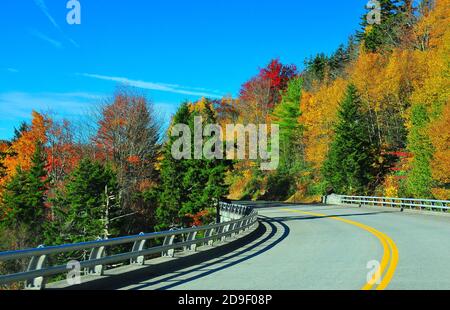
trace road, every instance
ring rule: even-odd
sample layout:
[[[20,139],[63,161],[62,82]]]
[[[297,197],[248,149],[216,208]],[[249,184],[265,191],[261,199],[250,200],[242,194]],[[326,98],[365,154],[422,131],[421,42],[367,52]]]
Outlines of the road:
[[[387,208],[356,208],[337,206],[311,205],[292,205],[273,203],[258,203],[258,209],[261,219],[261,225],[258,234],[248,243],[224,255],[215,257],[198,264],[147,279],[141,279],[135,283],[128,283],[116,288],[138,290],[170,289],[181,290],[242,290],[273,290],[305,290],[316,289],[321,290],[400,289],[450,289],[450,217],[442,216],[415,214]],[[379,280],[375,278],[377,274],[381,274]]]

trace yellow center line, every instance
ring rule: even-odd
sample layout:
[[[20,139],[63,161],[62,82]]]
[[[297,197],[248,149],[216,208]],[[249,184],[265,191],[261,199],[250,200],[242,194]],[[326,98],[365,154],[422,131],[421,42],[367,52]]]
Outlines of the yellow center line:
[[[386,289],[393,277],[398,263],[399,257],[398,249],[395,243],[390,237],[385,234],[383,234],[385,238],[389,244],[392,254],[392,257],[389,268],[384,276],[383,280],[378,286],[375,290],[382,290]]]
[[[330,217],[329,215],[292,209],[282,209],[283,211],[298,213],[318,217],[325,217],[352,225],[362,229],[374,235],[380,242],[383,248],[383,255],[381,263],[371,279],[362,288],[362,290],[370,290],[378,283],[376,290],[385,290],[393,277],[398,263],[399,256],[397,247],[394,241],[390,237],[374,228],[364,224],[354,221],[335,216]],[[381,280],[377,277],[381,277]]]

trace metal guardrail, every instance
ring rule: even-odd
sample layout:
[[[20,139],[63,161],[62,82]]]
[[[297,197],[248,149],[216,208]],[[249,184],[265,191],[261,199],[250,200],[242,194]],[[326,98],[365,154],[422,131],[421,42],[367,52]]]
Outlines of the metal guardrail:
[[[89,259],[79,262],[79,266],[85,270],[85,274],[102,275],[107,265],[128,261],[132,264],[144,265],[145,256],[157,254],[173,257],[177,248],[195,252],[197,245],[212,245],[217,241],[222,241],[247,230],[257,223],[258,213],[250,207],[224,203],[220,203],[221,223],[204,226],[160,232],[130,236],[72,244],[45,247],[41,246],[37,248],[16,251],[0,252],[0,262],[22,259],[30,259],[27,270],[19,273],[0,275],[0,285],[24,281],[27,289],[44,289],[47,277],[70,272],[74,266],[64,265],[48,266],[48,256],[82,250],[90,250]],[[133,243],[132,251],[110,255],[106,253],[107,247],[128,244]],[[163,239],[162,245],[145,248],[150,240]],[[205,232],[201,238],[197,238],[198,232]],[[181,242],[176,242],[176,237],[181,237]]]
[[[377,206],[392,207],[410,209],[444,212],[449,212],[450,208],[450,201],[444,200],[417,199],[407,198],[395,198],[383,197],[361,196],[356,196],[334,195],[333,201],[337,201],[341,204],[345,204],[363,206]]]

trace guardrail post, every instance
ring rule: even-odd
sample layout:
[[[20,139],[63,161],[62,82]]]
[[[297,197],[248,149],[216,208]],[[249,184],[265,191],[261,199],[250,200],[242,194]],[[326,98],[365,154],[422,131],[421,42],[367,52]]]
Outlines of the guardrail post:
[[[236,235],[237,235],[241,234],[243,225],[244,225],[244,220],[241,219],[237,224],[237,226],[236,226],[238,229],[236,233]]]
[[[250,220],[247,218],[248,219],[244,219],[242,223],[242,231],[245,231],[249,228],[245,226],[249,225],[248,224]]]
[[[188,233],[186,240],[187,242],[195,240],[195,239],[197,235],[197,231]],[[196,251],[197,244],[192,244],[189,246],[185,246],[185,250],[194,251]]]
[[[216,236],[216,238],[213,238],[211,243],[212,247],[216,241],[220,241],[221,239],[221,237],[218,237],[219,235],[223,233],[225,228],[223,227],[225,226],[221,226],[217,228],[216,228],[214,232],[214,236]]]
[[[227,233],[229,230],[230,226],[229,224],[222,227],[222,233]],[[227,235],[223,235],[220,239],[221,241],[225,241],[227,237]]]
[[[205,238],[207,238],[212,237],[215,231],[215,228],[210,228],[205,231]],[[209,240],[204,244],[210,245],[212,246],[214,242],[214,240],[212,239],[210,240]]]
[[[106,253],[105,252],[105,246],[101,246],[99,247],[93,248],[90,253],[89,260],[94,260],[99,259],[105,257]],[[104,266],[102,265],[94,265],[96,266],[86,268],[86,273],[92,275],[96,275],[100,276],[103,275],[104,271]],[[98,240],[102,240],[100,237]]]
[[[213,224],[193,229],[185,229],[160,233],[148,236],[142,233],[137,236],[133,236],[104,240],[100,238],[95,241],[57,246],[41,251],[35,249],[16,251],[17,253],[2,255],[2,261],[16,259],[31,258],[27,268],[27,273],[19,272],[14,274],[0,275],[0,283],[5,284],[20,281],[26,281],[25,285],[29,289],[43,289],[49,274],[62,274],[68,271],[62,266],[54,266],[48,267],[47,256],[73,251],[83,251],[84,274],[103,275],[107,265],[117,262],[124,262],[126,256],[131,264],[145,264],[145,253],[153,253],[159,250],[163,256],[174,257],[175,249],[180,248],[184,244],[184,250],[195,251],[200,244],[214,245],[217,241],[226,240],[235,237],[251,227],[258,221],[258,214],[252,207],[229,204],[220,204],[224,214],[223,219],[228,221],[218,224]],[[132,244],[132,249],[127,249],[125,253],[109,256],[107,260],[107,247],[120,244]],[[165,236],[162,248],[159,246],[152,251],[147,249],[153,238],[161,238]],[[204,232],[204,238],[197,239],[198,231]],[[183,243],[178,243],[178,235],[183,236]],[[43,244],[37,248],[44,248]]]
[[[143,250],[147,240],[141,240],[139,241],[135,241],[132,248],[132,252],[138,252]],[[145,257],[143,256],[137,256],[139,257],[131,258],[130,260],[130,264],[143,265],[145,264]],[[141,236],[145,234],[142,232],[139,234]]]
[[[231,223],[233,224],[229,224],[228,227],[228,231],[229,231],[231,232],[227,235],[225,236],[228,238],[229,238],[233,237],[234,233],[232,232],[236,226],[237,223]]]
[[[30,261],[27,268],[27,271],[31,271],[43,269],[46,265],[47,261],[47,257],[46,255],[42,255],[40,256],[33,256]],[[45,288],[45,278],[43,277],[39,277],[29,280],[27,280],[25,284],[26,288],[26,289],[37,290],[41,290]],[[46,246],[42,245],[41,245],[37,247],[39,248],[43,248]]]
[[[244,226],[244,220],[241,219],[237,224],[238,232],[237,230],[236,235],[238,235],[243,231],[242,227]]]
[[[165,236],[163,243],[163,246],[171,245],[173,244],[175,239],[175,235]],[[171,249],[164,251],[162,254],[163,257],[174,257],[174,249]]]

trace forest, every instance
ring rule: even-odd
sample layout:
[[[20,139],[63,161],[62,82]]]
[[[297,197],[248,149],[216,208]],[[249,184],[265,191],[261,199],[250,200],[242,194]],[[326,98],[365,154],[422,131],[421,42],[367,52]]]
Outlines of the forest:
[[[19,124],[11,141],[0,141],[0,251],[78,242],[212,223],[215,219],[215,203],[222,199],[245,200],[268,200],[309,203],[318,201],[326,194],[372,195],[390,197],[450,199],[450,0],[423,0],[415,4],[410,0],[381,0],[382,20],[380,24],[368,25],[366,16],[361,16],[361,28],[330,55],[319,54],[306,59],[302,71],[294,64],[284,64],[278,59],[270,60],[242,85],[238,96],[219,99],[202,98],[197,102],[185,102],[180,105],[166,133],[150,99],[135,89],[120,85],[114,94],[96,106],[88,122],[77,124],[34,110],[30,122]],[[278,124],[280,128],[280,164],[276,171],[261,171],[257,160],[226,160],[208,159],[175,160],[170,154],[175,138],[169,134],[171,125],[182,123],[192,126],[195,116],[202,116],[204,123],[233,124]]]

